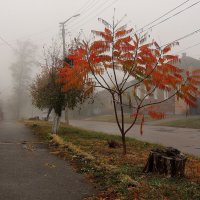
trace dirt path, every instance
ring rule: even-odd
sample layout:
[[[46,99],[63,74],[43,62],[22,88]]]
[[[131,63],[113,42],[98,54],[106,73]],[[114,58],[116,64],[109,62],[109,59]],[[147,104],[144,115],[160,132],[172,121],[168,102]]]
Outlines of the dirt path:
[[[1,122],[0,125],[0,200],[77,200],[82,199],[86,196],[93,193],[94,190],[90,184],[80,175],[74,172],[67,162],[60,159],[50,154],[46,148],[42,145],[35,145],[38,141],[30,131],[30,130],[20,124],[12,122]],[[22,144],[23,141],[34,142],[34,144]]]

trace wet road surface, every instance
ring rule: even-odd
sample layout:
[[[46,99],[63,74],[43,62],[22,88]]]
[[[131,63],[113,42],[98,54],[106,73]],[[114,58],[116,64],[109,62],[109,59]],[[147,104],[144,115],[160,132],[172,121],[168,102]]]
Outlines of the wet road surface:
[[[34,142],[39,142],[34,136],[29,129],[18,123],[12,122],[0,122],[0,200],[77,200],[82,199],[95,191],[90,184],[86,181],[82,175],[75,173],[71,166],[66,162],[57,157],[50,154],[46,148],[39,147],[39,148],[26,144],[22,144],[23,141]]]

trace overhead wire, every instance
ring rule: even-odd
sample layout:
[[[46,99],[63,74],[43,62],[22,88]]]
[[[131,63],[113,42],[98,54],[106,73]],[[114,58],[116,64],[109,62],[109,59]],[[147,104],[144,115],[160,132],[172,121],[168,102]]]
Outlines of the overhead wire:
[[[168,46],[169,45],[180,41],[189,37],[194,36],[192,35],[196,34],[200,32],[200,29],[197,29],[197,30],[190,33],[175,40],[166,44],[161,46],[162,47]]]
[[[198,1],[193,4],[180,11],[169,17],[163,20],[157,24],[154,25],[147,29],[147,30],[152,28],[161,23],[162,23],[167,20],[175,16],[192,7],[200,3],[200,1]],[[120,0],[114,0],[106,7],[101,10],[94,16],[93,16],[87,20],[83,23],[80,24],[84,25],[87,24],[91,19],[97,16],[101,13],[102,13],[108,8],[119,1]],[[145,27],[152,23],[153,23],[158,20],[165,16],[171,12],[175,10],[189,1],[191,0],[186,0],[188,1],[185,1],[181,4],[177,6],[173,9],[169,11],[163,15],[151,22],[143,27],[137,30],[140,30]],[[193,35],[194,34],[199,32],[200,30],[200,29],[199,29],[195,31],[182,37],[178,39],[173,41],[172,43],[175,42],[182,40],[188,37]],[[17,50],[9,43],[2,37],[0,35],[0,40],[2,40],[4,44],[5,44],[10,47],[10,48],[16,52]],[[83,10],[87,8],[89,6],[86,6],[88,1],[88,3],[92,0],[88,0],[84,6],[79,9],[79,10]],[[76,27],[71,30],[76,30],[77,26],[74,26]],[[90,8],[93,8],[94,6],[95,5],[91,6],[90,4]],[[165,45],[162,46],[167,46],[169,43]],[[95,0],[93,1],[95,4]],[[95,7],[97,5],[96,3]],[[100,5],[102,5],[101,3]],[[104,5],[104,2],[103,3]]]
[[[142,30],[155,22],[169,14],[177,9],[185,4],[191,0],[187,0],[185,1],[174,8],[170,10],[164,14],[157,18],[151,22],[149,22],[149,23],[145,25],[141,28],[135,31],[137,32],[141,30]]]
[[[198,44],[195,44],[191,46],[185,48],[175,53],[177,53],[178,54],[182,52],[195,47],[200,45],[200,43],[196,43]]]
[[[75,12],[75,14],[80,12],[84,12],[85,10],[85,8],[86,10],[89,4],[90,6],[90,2],[94,1],[92,0],[88,0],[84,5]]]
[[[10,49],[14,51],[14,53],[18,54],[19,56],[20,54],[20,53],[17,49],[12,46],[14,45],[12,45],[8,42],[1,36],[0,35],[0,39],[3,43],[4,41],[4,44],[8,46]],[[37,57],[40,57],[38,58],[43,59],[41,56],[37,55]]]
[[[92,0],[92,2],[86,7],[81,11],[78,12],[82,12],[80,13],[85,14],[89,11],[91,10],[89,9],[94,9],[92,8],[96,6],[96,3],[101,2],[97,0]]]
[[[116,0],[112,1],[109,5],[104,8],[99,11],[101,12],[99,12],[94,16],[93,16],[83,23],[81,23],[81,25],[85,25],[86,24],[90,21],[91,21],[91,19],[95,18],[100,15],[100,14],[104,12],[109,8],[118,2],[120,0]],[[77,29],[78,27],[77,25],[76,27],[72,29],[72,31]]]
[[[81,23],[81,19],[86,15],[87,17],[87,13],[91,11],[92,9],[93,11],[93,8],[97,5],[99,5],[97,4],[102,2],[97,0],[92,0],[92,2],[83,9],[84,10],[78,12],[78,11],[74,14],[80,14],[79,20],[80,19],[79,21],[74,24],[75,19],[77,21],[77,20],[78,19],[74,18],[68,22],[68,25],[74,26],[75,24],[80,23]]]
[[[141,31],[140,33],[144,32],[153,28],[159,25],[172,18],[176,16],[189,9],[195,6],[200,3],[200,1],[198,1],[193,4],[180,11],[165,19],[157,23],[146,29]]]
[[[53,27],[54,26],[50,27],[49,28],[42,31],[31,34],[32,35],[24,36],[22,37],[12,41],[12,42],[16,42],[16,41],[21,39],[33,37],[41,34],[49,32],[49,29],[50,31]],[[89,0],[76,12],[81,12],[79,11],[83,12],[86,8],[87,10],[91,8],[91,7],[93,4],[97,3],[95,2],[99,0]],[[6,45],[11,47],[12,48],[13,48],[9,43],[2,38],[0,38],[1,41],[2,39],[3,43],[0,43],[0,45]],[[90,2],[92,1],[93,1],[91,5]]]
[[[17,50],[9,43],[1,36],[0,35],[0,40],[6,45],[12,49],[13,51],[17,52]]]
[[[86,15],[86,17],[90,17],[92,13],[96,11],[92,9],[97,6],[98,5],[99,5],[98,8],[100,8],[107,2],[108,2],[107,0],[102,3],[101,1],[95,0],[88,0],[85,5],[82,6],[78,11],[84,12],[84,15],[83,16],[89,12],[89,13],[90,14]],[[38,32],[34,34],[32,34],[26,37],[27,36],[21,37],[23,38],[32,37],[36,35],[48,32],[48,30],[51,30],[49,29],[47,30],[46,28],[44,31]],[[76,23],[77,24],[72,24],[72,28],[75,27],[74,29],[76,28],[78,24],[82,24],[82,19],[80,22]],[[6,44],[6,42],[2,40],[4,42],[0,44],[0,45],[8,45],[8,43]],[[11,42],[15,42],[18,40],[14,40]],[[110,5],[105,8],[106,10],[109,6],[110,8]],[[72,21],[68,22],[71,23],[71,22],[73,23],[73,18]],[[84,23],[85,25],[88,21],[85,23]],[[88,10],[85,12],[83,11]],[[113,0],[112,4],[114,2]],[[100,6],[99,4],[100,2]],[[103,8],[102,10],[104,10]],[[90,12],[88,11],[92,11]],[[12,46],[11,48],[13,48]]]
[[[18,41],[21,40],[29,39],[36,36],[40,35],[44,33],[49,33],[49,29],[50,30],[54,27],[52,26],[51,28],[45,29],[42,31],[38,32],[25,36],[23,36],[17,39],[10,41],[9,40],[9,44],[11,41],[13,43]],[[4,43],[0,43],[0,47],[2,45],[7,45],[6,42],[1,39],[3,42]]]
[[[76,23],[71,25],[71,26],[75,26],[76,24],[81,23],[82,19],[83,18],[88,16],[89,14],[87,13],[91,13],[95,11],[95,7],[98,6],[99,3],[101,7],[101,5],[102,1],[94,0],[91,2],[92,3],[88,5],[85,9],[80,12],[79,11],[80,16]],[[69,24],[71,23],[70,21]],[[105,0],[104,1],[105,3]]]
[[[96,10],[97,8],[95,9],[92,8],[98,7],[99,10],[100,9],[106,4],[106,2],[112,1],[110,0],[105,0],[102,2],[103,1],[98,1],[98,3],[91,7],[89,11],[88,9],[89,12],[86,13],[86,17],[84,13],[84,15],[81,15],[81,19],[75,24],[74,24],[71,26],[69,26],[69,29],[76,29],[73,27],[76,27],[80,25],[81,24],[82,26],[82,22],[88,19],[88,18],[92,18],[91,17],[95,12],[96,14]],[[84,20],[82,19],[84,16]]]

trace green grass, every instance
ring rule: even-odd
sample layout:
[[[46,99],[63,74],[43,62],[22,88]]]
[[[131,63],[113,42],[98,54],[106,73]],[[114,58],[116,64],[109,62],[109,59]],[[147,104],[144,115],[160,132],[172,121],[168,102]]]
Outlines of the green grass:
[[[200,129],[200,117],[196,118],[189,118],[177,120],[166,122],[164,122],[156,125],[167,126],[176,127],[189,128]]]
[[[84,119],[86,120],[91,121],[95,121],[110,122],[115,123],[116,121],[116,120],[114,115],[96,115],[98,116],[94,116]],[[125,123],[132,123],[134,119],[130,117],[130,114],[126,114],[125,113],[124,118]],[[146,116],[145,119],[145,121],[156,121],[153,119],[148,116]],[[141,121],[139,118],[136,123],[140,123]],[[121,119],[119,116],[119,120]]]
[[[128,152],[126,156],[123,155],[121,146],[115,149],[108,147],[107,140],[113,139],[120,144],[122,139],[118,136],[108,135],[103,133],[85,130],[73,127],[62,126],[58,135],[65,141],[66,146],[50,150],[54,153],[66,158],[76,169],[78,173],[82,173],[95,184],[99,192],[99,193],[95,199],[127,199],[128,200],[135,199],[160,200],[165,199],[176,200],[180,199],[189,200],[196,200],[200,199],[200,185],[196,183],[200,181],[200,176],[199,172],[197,173],[195,166],[200,167],[200,160],[190,157],[186,167],[186,178],[168,178],[164,176],[153,174],[148,174],[141,173],[144,167],[150,150],[153,148],[161,147],[157,145],[139,141],[131,138],[127,138],[127,150]],[[51,125],[43,121],[35,122],[27,121],[26,124],[30,127],[41,137],[48,140],[51,127]]]

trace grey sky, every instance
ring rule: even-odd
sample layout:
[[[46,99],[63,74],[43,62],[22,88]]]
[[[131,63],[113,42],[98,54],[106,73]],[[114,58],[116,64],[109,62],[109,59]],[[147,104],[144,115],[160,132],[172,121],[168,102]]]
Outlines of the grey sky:
[[[60,23],[75,14],[81,13],[80,17],[70,20],[66,27],[73,37],[82,29],[83,29],[87,37],[91,29],[99,29],[101,27],[97,20],[98,16],[109,21],[112,17],[114,8],[116,8],[116,18],[121,19],[126,13],[127,15],[123,22],[138,29],[152,21],[185,1],[186,0],[169,0],[167,1],[161,0],[96,0],[22,0],[0,0],[0,36],[4,38],[14,49],[16,44],[16,40],[26,39],[28,38],[34,43],[38,45],[38,50],[40,50],[45,43],[48,44],[52,37],[60,39],[59,21]],[[154,39],[158,41],[161,45],[172,41],[196,30],[200,28],[200,3],[195,6],[153,28],[154,29],[148,31]],[[12,49],[2,41],[0,41],[0,67],[1,71],[0,76],[0,90],[5,90],[10,87],[11,84],[9,72],[9,67],[14,59]],[[192,36],[185,39],[180,42],[180,46],[175,48],[174,52],[178,52],[190,46],[200,43],[200,32]],[[192,56],[196,58],[200,58],[200,45],[186,51],[188,55]],[[184,5],[172,13],[166,16],[165,18],[170,16],[179,11],[199,1],[197,0],[190,0]]]

